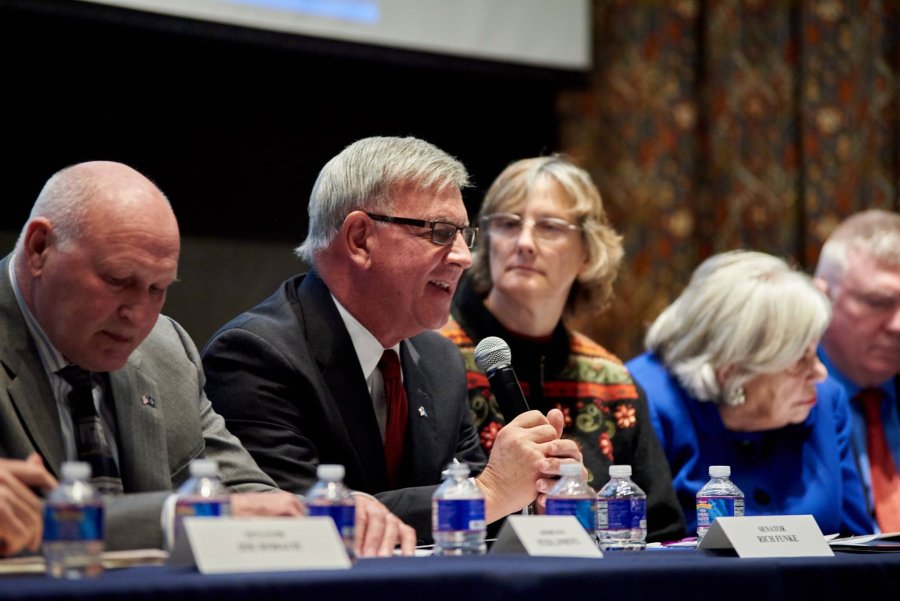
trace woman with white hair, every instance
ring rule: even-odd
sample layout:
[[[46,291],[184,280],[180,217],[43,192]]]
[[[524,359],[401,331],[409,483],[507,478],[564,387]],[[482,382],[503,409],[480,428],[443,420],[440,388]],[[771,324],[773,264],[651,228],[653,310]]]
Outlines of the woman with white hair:
[[[760,252],[734,251],[713,256],[701,264],[678,299],[659,316],[648,331],[644,344],[649,351],[626,364],[647,392],[653,422],[671,466],[675,488],[690,532],[696,529],[695,495],[708,479],[709,465],[731,465],[732,480],[745,493],[745,515],[812,514],[824,533],[861,534],[870,531],[860,479],[851,453],[848,399],[838,385],[826,379],[827,373],[815,352],[830,317],[830,303],[807,275],[792,269],[782,260]]]

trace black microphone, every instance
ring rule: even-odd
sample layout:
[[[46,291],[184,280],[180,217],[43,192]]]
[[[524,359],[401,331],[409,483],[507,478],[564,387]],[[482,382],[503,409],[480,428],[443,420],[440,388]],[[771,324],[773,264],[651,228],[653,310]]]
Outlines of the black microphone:
[[[475,350],[474,356],[476,364],[484,371],[488,379],[492,393],[497,400],[501,411],[507,422],[511,421],[520,414],[529,410],[528,404],[521,389],[511,363],[511,352],[507,343],[500,338],[491,336],[481,340]]]

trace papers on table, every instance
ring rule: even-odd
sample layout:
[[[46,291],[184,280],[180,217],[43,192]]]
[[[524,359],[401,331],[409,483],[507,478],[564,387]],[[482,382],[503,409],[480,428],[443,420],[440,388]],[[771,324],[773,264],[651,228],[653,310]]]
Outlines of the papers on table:
[[[876,552],[900,552],[900,532],[885,533],[832,539],[829,543],[832,549],[838,551],[867,553]]]
[[[163,565],[169,556],[167,552],[157,549],[138,549],[140,550],[117,551],[103,552],[102,562],[105,569],[113,569],[138,566]],[[47,570],[43,556],[37,555],[28,555],[2,559],[0,559],[0,575],[33,574],[42,574]]]

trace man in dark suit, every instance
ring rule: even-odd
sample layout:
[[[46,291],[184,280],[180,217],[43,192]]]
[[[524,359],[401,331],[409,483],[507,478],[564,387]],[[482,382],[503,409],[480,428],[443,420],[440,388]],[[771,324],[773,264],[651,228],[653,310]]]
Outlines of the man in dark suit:
[[[469,180],[464,167],[455,159],[427,142],[411,138],[367,138],[351,145],[327,163],[318,176],[309,204],[310,232],[297,253],[313,265],[313,271],[287,280],[270,298],[218,330],[203,351],[208,393],[228,424],[262,467],[282,488],[304,493],[314,481],[317,463],[343,463],[348,485],[376,496],[415,529],[420,540],[431,539],[430,499],[449,461],[468,462],[486,499],[486,518],[489,523],[528,505],[558,472],[559,462],[581,459],[573,442],[559,439],[563,417],[557,410],[546,417],[535,411],[524,413],[499,432],[487,465],[467,407],[464,365],[456,347],[433,331],[447,322],[451,300],[462,272],[469,267],[476,228],[470,227],[460,190]],[[390,363],[400,358],[405,406],[394,403]]]
[[[301,515],[302,507],[294,495],[276,490],[274,482],[262,472],[212,408],[203,390],[204,378],[198,352],[183,328],[160,313],[169,286],[176,280],[180,243],[177,221],[164,194],[143,175],[120,163],[94,162],[70,166],[51,177],[39,195],[13,253],[0,263],[0,456],[23,458],[39,452],[49,472],[58,477],[62,462],[80,458],[94,462],[94,474],[107,491],[125,492],[105,497],[107,549],[162,546],[161,516],[166,499],[189,476],[188,464],[197,457],[216,459],[223,482],[232,490],[231,505],[233,515]],[[85,377],[71,378],[73,370]]]
[[[898,406],[898,390],[900,367],[900,214],[881,210],[868,210],[851,216],[838,226],[823,246],[816,272],[817,282],[830,297],[833,307],[832,319],[821,341],[820,354],[832,378],[842,385],[851,399],[854,449],[875,522],[882,531],[900,531],[900,426]]]

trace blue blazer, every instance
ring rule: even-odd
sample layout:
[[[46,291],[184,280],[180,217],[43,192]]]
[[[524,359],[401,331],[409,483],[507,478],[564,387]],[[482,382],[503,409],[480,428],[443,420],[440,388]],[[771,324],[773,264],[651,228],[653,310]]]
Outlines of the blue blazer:
[[[812,514],[823,533],[862,534],[871,532],[862,488],[851,450],[849,405],[845,394],[833,381],[827,380],[817,386],[817,402],[805,422],[774,430],[758,432],[734,432],[726,429],[715,403],[698,401],[690,396],[670,374],[656,354],[646,353],[629,361],[627,365],[633,376],[645,389],[651,409],[651,418],[671,467],[674,487],[685,515],[688,532],[696,531],[695,493],[708,481],[708,466],[713,465],[731,465],[731,480],[745,493],[745,515],[773,515]]]

